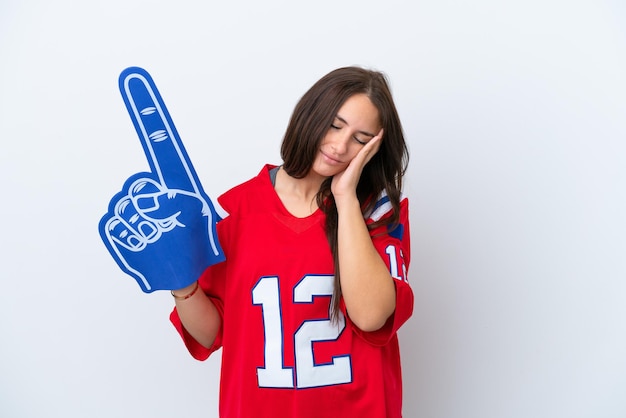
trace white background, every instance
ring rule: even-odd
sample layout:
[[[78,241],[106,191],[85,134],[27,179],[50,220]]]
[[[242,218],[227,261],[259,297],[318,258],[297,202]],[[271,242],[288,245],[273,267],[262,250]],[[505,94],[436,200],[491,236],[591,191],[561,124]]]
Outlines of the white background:
[[[149,168],[117,88],[117,77],[126,66],[141,65],[153,75],[208,194],[213,197],[257,173],[265,162],[279,163],[279,145],[294,103],[315,80],[338,66],[358,64],[388,73],[410,146],[411,162],[405,191],[411,199],[413,254],[410,276],[416,297],[414,316],[401,331],[405,389],[405,416],[431,418],[622,418],[626,416],[626,10],[621,0],[431,1],[245,1],[219,2],[111,0],[104,2],[2,0],[0,4],[0,220],[0,416],[8,418],[55,417],[217,417],[219,355],[201,363],[190,358],[167,319],[173,302],[166,292],[144,295],[134,280],[120,271],[100,240],[96,224],[128,176]]]

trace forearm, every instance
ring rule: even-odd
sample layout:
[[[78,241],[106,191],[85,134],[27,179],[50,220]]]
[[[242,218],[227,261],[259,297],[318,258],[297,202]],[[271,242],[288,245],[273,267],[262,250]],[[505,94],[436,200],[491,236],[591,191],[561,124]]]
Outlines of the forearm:
[[[213,343],[221,325],[221,318],[214,304],[204,292],[200,288],[191,296],[185,299],[179,297],[192,293],[197,284],[193,284],[186,288],[177,290],[172,292],[175,297],[177,313],[186,331],[199,343],[205,347],[209,348]]]
[[[373,331],[381,328],[395,309],[395,285],[387,267],[375,248],[366,225],[357,198],[353,197],[337,202],[338,214],[338,246],[340,277],[342,293],[348,314],[353,322],[361,329],[365,331]]]

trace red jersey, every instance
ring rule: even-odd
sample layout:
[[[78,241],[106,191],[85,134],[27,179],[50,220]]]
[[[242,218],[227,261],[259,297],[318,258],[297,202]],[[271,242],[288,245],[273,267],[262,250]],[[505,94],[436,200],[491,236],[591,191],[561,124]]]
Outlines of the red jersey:
[[[223,347],[219,415],[226,418],[287,418],[342,417],[397,418],[402,416],[402,383],[397,330],[413,313],[413,296],[406,274],[410,259],[410,243],[407,198],[401,200],[400,226],[390,231],[384,226],[371,231],[373,243],[388,267],[396,285],[396,309],[383,328],[374,332],[363,332],[351,322],[343,304],[338,323],[329,321],[329,310],[333,288],[333,260],[324,229],[325,216],[319,209],[307,218],[296,218],[286,210],[272,186],[268,172],[271,166],[266,166],[258,176],[226,192],[218,200],[229,215],[217,224],[217,233],[227,260],[209,267],[199,279],[200,286],[211,298],[222,317],[222,327],[212,347],[204,348],[183,329],[175,308],[171,320],[194,358],[204,360],[215,350]],[[388,215],[392,207],[383,195],[374,211],[366,216],[368,224]]]

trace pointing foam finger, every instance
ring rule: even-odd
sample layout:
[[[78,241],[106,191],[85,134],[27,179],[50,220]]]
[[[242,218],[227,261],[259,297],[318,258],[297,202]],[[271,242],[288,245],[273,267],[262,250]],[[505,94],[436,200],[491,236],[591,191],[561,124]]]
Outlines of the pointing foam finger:
[[[127,108],[145,152],[149,165],[161,184],[167,188],[184,190],[196,193],[200,190],[196,175],[165,105],[150,75],[143,69],[136,67],[132,67],[123,71],[119,80],[121,94],[126,104]]]

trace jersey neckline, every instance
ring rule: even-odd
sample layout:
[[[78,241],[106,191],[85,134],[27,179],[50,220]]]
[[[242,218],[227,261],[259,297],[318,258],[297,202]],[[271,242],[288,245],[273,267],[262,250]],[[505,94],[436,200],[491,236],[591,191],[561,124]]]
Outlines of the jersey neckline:
[[[272,191],[270,194],[274,202],[274,205],[279,209],[282,214],[290,217],[296,220],[300,220],[305,221],[316,218],[323,215],[321,208],[317,207],[315,211],[308,215],[304,217],[299,217],[290,212],[285,206],[280,198],[273,185],[271,179],[270,174],[270,170],[277,168],[278,166],[270,164],[266,164],[262,171],[263,173],[262,178],[264,187],[269,187]]]

